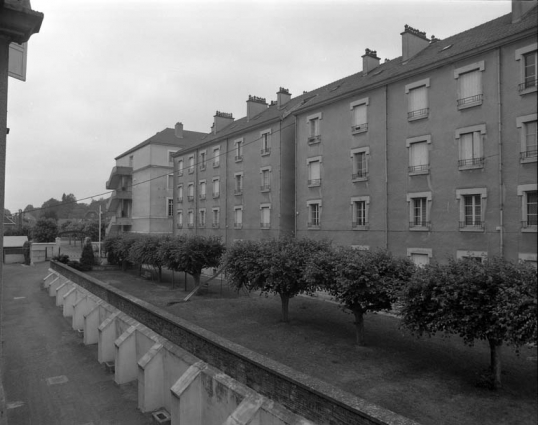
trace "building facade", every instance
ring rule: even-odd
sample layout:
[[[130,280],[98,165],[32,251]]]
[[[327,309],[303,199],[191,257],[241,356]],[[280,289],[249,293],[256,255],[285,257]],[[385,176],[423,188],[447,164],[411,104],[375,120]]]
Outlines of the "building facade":
[[[172,155],[177,151],[198,143],[205,134],[200,132],[186,131],[181,123],[177,123],[174,129],[168,128],[162,131],[122,154],[116,158],[116,165],[112,170],[105,188],[113,190],[107,205],[107,212],[112,214],[111,221],[106,234],[113,234],[123,232],[150,233],[172,233],[173,211],[173,160]]]

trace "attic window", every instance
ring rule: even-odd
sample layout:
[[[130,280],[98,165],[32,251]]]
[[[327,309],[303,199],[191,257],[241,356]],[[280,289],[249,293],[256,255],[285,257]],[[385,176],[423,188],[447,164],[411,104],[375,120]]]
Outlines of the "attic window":
[[[378,75],[384,71],[382,68],[381,70],[379,70],[373,73],[372,75]]]
[[[233,128],[237,127],[237,123],[233,124],[229,127],[231,128]]]
[[[439,52],[441,52],[447,50],[453,46],[454,45],[450,44],[442,48]]]
[[[340,89],[341,84],[337,85],[331,88],[329,88],[329,91],[332,92],[338,89],[339,87]]]

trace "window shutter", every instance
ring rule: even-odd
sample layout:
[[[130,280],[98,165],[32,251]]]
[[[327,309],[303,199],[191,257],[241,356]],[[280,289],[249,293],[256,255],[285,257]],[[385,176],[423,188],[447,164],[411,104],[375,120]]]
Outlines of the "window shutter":
[[[459,75],[460,89],[460,99],[464,99],[481,94],[481,71],[477,70],[466,73]]]
[[[525,131],[525,146],[527,151],[537,151],[537,121],[533,121],[525,123],[524,127]]]
[[[412,255],[411,253],[411,259],[415,265],[421,267],[426,265],[429,264],[429,256],[426,254],[417,254],[413,253]]]
[[[473,158],[481,158],[482,156],[482,151],[481,136],[480,132],[474,132],[473,135]]]
[[[354,114],[353,120],[355,126],[358,126],[367,123],[366,110],[367,106],[364,104],[357,106],[353,108],[353,116]]]
[[[417,88],[410,90],[408,94],[408,112],[412,112],[428,108],[427,101],[427,86],[422,86]]]
[[[428,147],[426,142],[420,142],[418,143],[412,143],[410,146],[410,166],[428,165]]]
[[[460,159],[464,160],[465,159],[469,159],[473,158],[473,134],[471,133],[465,133],[467,134],[462,134],[460,137]]]
[[[318,161],[313,161],[309,163],[310,167],[310,180],[319,180],[320,178],[320,162]]]

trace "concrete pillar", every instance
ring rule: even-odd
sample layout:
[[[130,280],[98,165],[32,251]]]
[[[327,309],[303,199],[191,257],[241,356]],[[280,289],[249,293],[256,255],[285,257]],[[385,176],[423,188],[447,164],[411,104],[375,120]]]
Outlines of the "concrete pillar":
[[[64,301],[63,297],[74,287],[73,283],[69,281],[66,282],[57,287],[56,292],[56,306],[62,306]]]
[[[201,378],[202,368],[208,367],[202,362],[198,362],[191,366],[172,387],[170,391],[172,392],[171,421],[172,425],[186,424],[195,425],[202,425]]]
[[[50,269],[49,270],[50,273],[43,279],[43,288],[47,290],[50,285],[50,284],[54,279],[58,277],[58,274]]]
[[[99,363],[102,363],[114,360],[115,352],[115,347],[114,343],[116,339],[116,327],[115,320],[121,312],[117,311],[110,316],[101,323],[98,329],[98,359]]]
[[[97,301],[93,296],[89,294],[85,294],[74,304],[73,311],[73,317],[72,326],[74,330],[84,330],[84,317],[97,305]]]
[[[237,408],[226,420],[222,425],[252,425],[258,412],[264,401],[264,397],[257,395],[258,396],[252,395],[253,396],[246,397]]]
[[[63,300],[63,317],[73,317],[73,308],[77,301],[84,295],[85,295],[85,291],[81,288],[76,285],[72,285],[74,286],[64,295]]]
[[[123,333],[118,337],[114,343],[115,347],[115,382],[118,384],[122,384],[130,382],[137,379],[138,375],[138,368],[136,344],[136,330],[137,326],[131,326]]]
[[[98,340],[98,328],[101,323],[100,316],[100,309],[103,308],[102,305],[103,301],[99,299],[96,304],[84,317],[84,326],[83,324],[84,335],[83,340],[85,345],[97,344]]]
[[[49,296],[56,296],[56,292],[57,288],[61,285],[61,281],[59,276],[58,276],[49,283],[48,290]]]
[[[156,343],[150,349],[138,362],[138,408],[143,412],[153,411],[165,406],[164,398],[165,396],[164,389],[164,348],[162,344]]]

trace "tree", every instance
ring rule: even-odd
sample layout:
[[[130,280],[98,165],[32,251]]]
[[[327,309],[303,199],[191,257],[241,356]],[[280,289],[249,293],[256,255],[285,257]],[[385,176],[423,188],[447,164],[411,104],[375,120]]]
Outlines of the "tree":
[[[317,252],[328,249],[328,242],[287,237],[286,238],[266,240],[255,242],[236,242],[229,250],[224,259],[225,269],[229,284],[237,290],[244,288],[250,291],[259,290],[263,294],[273,293],[280,295],[282,310],[282,322],[289,322],[289,300],[299,294],[304,293],[312,293],[316,288],[309,284],[304,275],[306,266],[311,257]]]
[[[58,227],[56,221],[50,218],[40,218],[37,222],[32,231],[32,236],[35,242],[54,242],[58,234]]]
[[[51,198],[49,200],[45,201],[42,205],[41,217],[47,218],[51,218],[55,220],[59,219],[58,218],[58,215],[60,203],[57,199]]]
[[[92,270],[95,260],[92,243],[90,238],[86,237],[84,241],[80,262],[83,271]]]
[[[59,218],[70,218],[72,214],[71,214],[76,204],[76,197],[72,194],[66,195],[65,192],[62,196],[60,205],[58,205],[57,213]]]
[[[367,313],[390,309],[397,300],[405,284],[411,277],[415,269],[414,264],[406,258],[396,258],[386,251],[380,250],[373,252],[356,250],[346,247],[339,247],[330,251],[320,252],[313,256],[306,269],[306,279],[318,287],[323,287],[338,301],[345,311],[351,312],[355,316],[356,342],[359,346],[365,346],[364,317]]]
[[[493,257],[481,262],[467,259],[459,260],[451,260],[445,265],[434,264],[426,266],[415,274],[405,292],[402,325],[418,336],[425,334],[432,335],[439,331],[461,336],[465,344],[472,346],[475,339],[488,341],[490,349],[490,387],[497,389],[501,387],[501,347],[503,342],[518,347],[524,344],[537,342],[537,305],[536,270],[531,266],[523,263],[517,264],[501,258]]]
[[[162,276],[162,267],[164,264],[164,259],[161,254],[160,247],[164,240],[170,238],[168,237],[148,235],[146,235],[137,239],[132,245],[130,249],[128,258],[132,263],[141,265],[141,266],[145,264],[150,266],[157,271],[159,283],[161,282]]]

